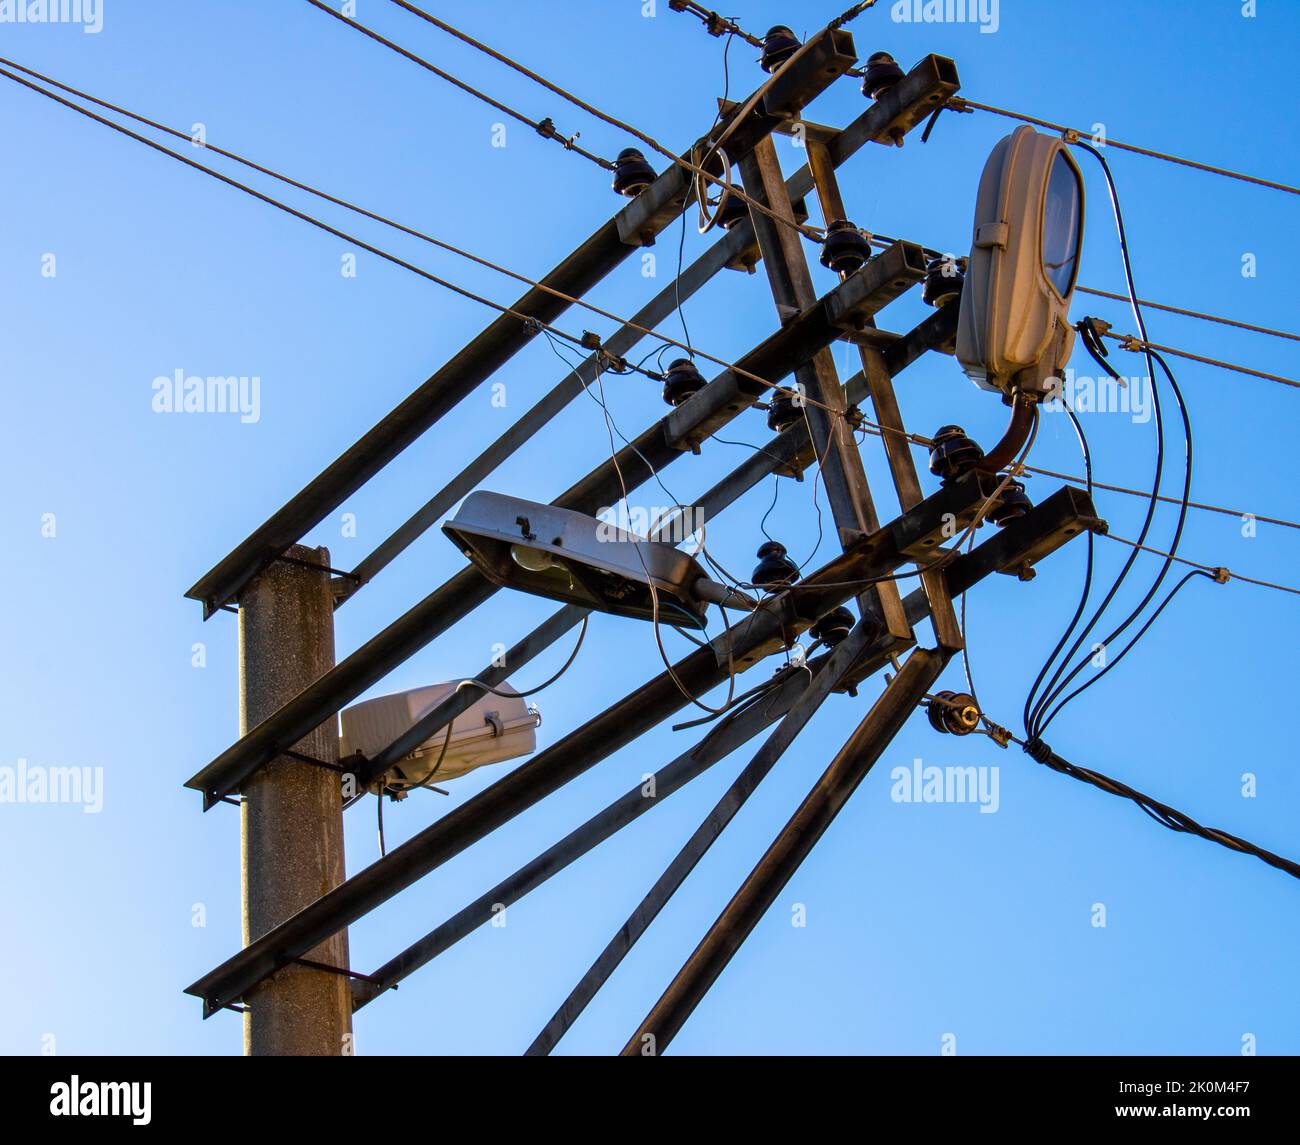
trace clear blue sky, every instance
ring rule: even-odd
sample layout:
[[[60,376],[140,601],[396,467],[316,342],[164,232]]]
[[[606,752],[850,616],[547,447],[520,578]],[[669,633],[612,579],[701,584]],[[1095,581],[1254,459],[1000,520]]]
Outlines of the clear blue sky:
[[[0,804],[0,971],[11,986],[0,1051],[36,1053],[51,1034],[60,1053],[239,1053],[239,1018],[208,1020],[181,988],[239,947],[238,813],[225,806],[206,814],[182,782],[237,736],[236,622],[226,613],[207,623],[182,591],[490,320],[484,309],[362,253],[356,279],[341,276],[342,244],[6,81],[0,89],[7,172],[0,240],[0,465],[5,609],[0,614],[0,763],[103,768],[104,809]],[[954,1033],[959,1053],[1236,1053],[1252,1033],[1261,1053],[1300,1052],[1297,884],[1256,861],[1160,828],[1138,810],[976,738],[938,737],[917,714],[679,1036],[676,1051],[934,1053]],[[490,146],[499,115],[297,0],[106,0],[104,29],[0,24],[0,53],[238,151],[537,277],[619,208],[603,172],[512,124],[503,149]],[[884,2],[852,25],[861,58],[883,47],[908,67],[928,51],[955,57],[968,97],[1294,184],[1300,150],[1290,80],[1300,12],[1276,0],[1244,18],[1236,0],[1077,6],[1002,0],[999,27],[894,23]],[[1300,782],[1293,748],[1295,596],[1195,580],[1131,657],[1057,721],[1049,738],[1065,757],[1124,779],[1202,820],[1295,856]],[[457,947],[358,1016],[360,1053],[520,1052],[748,756],[742,751]],[[722,84],[722,44],[665,3],[646,19],[639,0],[508,3],[429,3],[430,8],[679,149],[708,127]],[[1296,198],[1112,151],[1144,297],[1295,329]],[[856,699],[834,696],[563,1043],[564,1052],[618,1050],[869,703],[877,680]],[[605,762],[351,929],[354,966],[370,970],[688,744],[665,727]],[[864,150],[840,174],[854,222],[962,252],[983,157],[1011,125],[989,116],[945,114],[928,144]],[[1195,499],[1293,519],[1294,391],[1186,363],[1177,368],[1195,418]],[[503,369],[504,411],[482,389],[309,536],[350,567],[559,378],[561,368],[542,342]],[[1084,553],[1078,544],[1047,562],[1032,585],[995,577],[969,599],[976,681],[994,719],[1015,724],[1025,690],[1077,599]],[[385,2],[361,0],[358,17],[609,157],[630,140]],[[546,745],[660,669],[649,627],[597,616],[576,666],[540,699]],[[471,674],[551,611],[550,603],[503,593],[385,679],[374,694]],[[608,455],[600,411],[582,399],[486,486],[547,501]],[[345,655],[458,569],[462,559],[435,529],[338,614],[338,650]],[[1187,555],[1274,581],[1297,582],[1298,533],[1195,512],[1183,543]],[[898,380],[907,425],[922,434],[954,420],[990,444],[1006,411],[938,356]],[[723,274],[686,307],[695,343],[724,358],[744,352],[776,324],[764,279]],[[1000,810],[891,802],[889,770],[917,759],[1000,767]],[[152,379],[176,372],[261,377],[261,420],[152,412]],[[1299,377],[1295,345],[1151,312],[1153,340]],[[1153,428],[1112,413],[1088,417],[1099,479],[1129,486],[1150,481]],[[1123,274],[1100,171],[1081,154],[1090,196],[1081,280],[1118,291]],[[414,241],[331,214],[345,228],[506,303],[516,286]],[[765,483],[715,525],[709,546],[729,568],[748,571],[772,488]],[[679,230],[660,241],[657,282],[628,260],[591,297],[627,315],[672,272]],[[768,528],[803,560],[816,542],[811,483],[784,483]],[[493,781],[508,764],[454,782],[450,799],[413,798],[387,814],[390,846]],[[745,448],[713,446],[664,475],[674,494],[689,500],[747,455]],[[612,410],[629,436],[664,411],[654,384],[632,377],[608,381]],[[794,19],[810,33],[838,8],[746,0],[734,12],[751,31]],[[1078,473],[1078,445],[1060,417],[1046,419],[1033,461]],[[348,813],[349,871],[376,858],[373,800]],[[843,80],[808,111],[821,122],[844,124],[865,107],[856,84]],[[1117,534],[1136,535],[1143,502],[1102,492],[1097,503]],[[731,48],[733,95],[763,78],[748,47]],[[867,440],[867,463],[885,513],[894,511],[878,442]],[[1079,296],[1074,309],[1134,328],[1124,306]],[[925,316],[919,298],[890,307],[881,323],[901,331]],[[567,642],[512,681],[527,688],[559,667]],[[768,432],[756,411],[723,436],[759,443]],[[1101,570],[1114,573],[1125,550],[1100,541]],[[575,310],[564,328],[612,326]],[[1168,540],[1174,515],[1163,511],[1153,537]],[[686,258],[705,249],[690,225]],[[780,142],[788,171],[802,155]]]

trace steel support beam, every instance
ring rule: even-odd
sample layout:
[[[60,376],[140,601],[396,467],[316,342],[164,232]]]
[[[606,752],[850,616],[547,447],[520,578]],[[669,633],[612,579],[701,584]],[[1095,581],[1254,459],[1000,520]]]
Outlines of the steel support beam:
[[[858,349],[876,423],[881,427],[881,436],[901,509],[905,510],[920,502],[923,496],[891,376],[882,349],[859,342]],[[808,140],[807,147],[809,162],[826,226],[848,218],[828,146],[818,140]],[[939,645],[951,651],[961,650],[964,639],[951,598],[947,594],[944,577],[938,571],[922,572],[921,580],[930,598],[932,625]],[[874,327],[873,318],[866,321]]]
[[[185,784],[203,793],[206,809],[237,788],[263,765],[498,591],[472,566],[461,571],[204,767]],[[676,434],[689,434],[690,426],[721,417],[733,418],[757,400],[761,384],[750,381],[745,392],[730,389],[738,377],[728,369],[674,413],[666,416],[556,499],[554,504],[590,514],[617,502],[624,487],[634,489],[683,456]],[[758,376],[782,377],[836,335],[832,315],[847,323],[898,292],[894,281],[865,267],[741,359]],[[882,256],[884,267],[908,265],[918,249],[902,242]],[[713,387],[735,396],[720,414],[707,393]],[[685,420],[673,418],[689,407]]]
[[[427,502],[351,571],[357,579],[349,590],[349,596],[377,574],[545,426],[596,380],[599,356],[594,353],[533,406],[500,437]],[[689,299],[719,271],[729,266],[752,241],[747,221],[704,253],[602,345],[610,355],[625,356],[646,336],[640,328],[651,329],[674,312],[679,303]]]
[[[645,895],[526,1051],[526,1056],[547,1056],[571,1027],[732,820],[832,692],[844,674],[867,649],[878,630],[875,625],[861,622],[832,653],[824,669],[795,703]]]
[[[265,977],[374,908],[687,704],[682,688],[698,696],[727,679],[730,661],[737,671],[785,645],[823,614],[853,596],[852,581],[889,573],[907,560],[909,549],[942,539],[946,513],[959,517],[973,511],[982,498],[976,478],[951,483],[910,512],[854,545],[852,549],[750,615],[744,622],[697,651],[539,754],[526,766],[513,771],[329,893],[189,987],[188,992],[204,998],[207,1014],[236,1000]]]
[[[811,660],[807,669],[785,669],[783,680],[775,681],[760,701],[737,707],[701,740],[537,856],[354,986],[355,1008],[361,1007],[423,966],[492,918],[494,904],[512,905],[712,767],[783,716],[791,706],[825,671],[829,655]]]
[[[801,478],[803,470],[815,460],[805,426],[800,421],[778,435],[697,500],[696,508],[707,519],[713,519],[762,480],[775,472]],[[362,789],[420,742],[437,732],[474,702],[475,692],[467,689],[450,698],[423,718],[395,743],[357,770],[359,785]],[[529,662],[579,621],[584,612],[568,605],[535,629],[506,654],[505,662],[512,670]],[[861,372],[844,384],[849,402],[857,403],[865,398],[867,382]],[[897,341],[913,351],[905,360],[900,358],[898,369],[904,369],[927,348],[923,341],[906,335]],[[495,685],[505,678],[507,671],[493,664],[478,674],[478,678]],[[942,340],[947,334],[932,323],[929,328]]]
[[[827,346],[795,370],[799,391],[810,399],[803,407],[842,548],[878,528],[879,520],[854,435],[844,416],[848,405],[838,377],[832,352]],[[815,296],[808,264],[797,233],[763,214],[752,215],[777,311],[783,323],[805,309]],[[792,218],[792,206],[786,191],[774,145],[769,137],[758,144],[740,166],[746,191],[784,219]],[[886,582],[865,589],[859,598],[860,609],[899,640],[909,640],[912,634],[904,616],[897,584]],[[912,286],[924,276],[924,257],[918,249],[914,273],[898,280]],[[870,273],[874,259],[852,276]],[[856,329],[871,317],[844,324]]]
[[[760,702],[744,706],[722,721],[706,738],[654,774],[652,785],[638,785],[372,973],[354,984],[355,1007],[360,1008],[490,920],[496,903],[513,904],[590,851],[783,716],[805,688],[829,666],[829,654],[811,660],[808,674],[795,669]],[[1079,490],[1066,486],[1036,507],[1028,515],[956,559],[946,569],[950,592],[965,591],[982,578],[996,572],[1029,576],[1033,571],[1026,561],[1038,562],[1084,530],[1105,531],[1105,523],[1095,517],[1090,499]],[[851,671],[836,681],[835,690],[850,690],[888,664],[893,649],[884,637],[862,655]],[[903,599],[909,622],[915,625],[927,617],[930,605],[926,592],[920,588]]]
[[[234,599],[242,588],[264,565],[301,537],[392,460],[529,342],[535,331],[531,323],[504,313],[189,589],[187,596],[203,603],[205,618]],[[581,298],[638,247],[649,243],[685,209],[688,197],[684,172],[675,163],[618,215],[608,221],[541,280],[542,287],[532,287],[511,306],[516,313],[552,324],[572,305],[549,291]],[[822,31],[812,49],[790,67],[755,111],[731,135],[727,148],[734,157],[741,158],[783,118],[794,113],[826,88],[854,63],[852,38],[845,32]]]
[[[891,741],[896,736],[940,674],[949,656],[943,652],[916,648],[772,844],[624,1048],[621,1056],[656,1056],[663,1051],[728,964]]]
[[[957,595],[991,572],[1029,572],[1026,559],[1040,560],[1086,529],[1105,530],[1105,522],[1097,520],[1087,493],[1067,485],[1021,518],[948,566],[949,591]],[[586,823],[494,889],[486,899],[487,911],[493,902],[515,901],[607,838],[621,826],[646,810],[638,788]],[[716,743],[709,738],[655,775],[659,793],[676,789],[698,773],[693,764],[715,762],[762,730],[761,725],[750,723],[751,712],[745,711],[729,727],[716,730]],[[486,919],[479,909],[485,899],[480,899],[373,974],[377,981],[398,980],[435,957]],[[232,983],[255,984],[256,976],[244,962],[244,952],[189,987],[188,992],[205,999],[205,1015],[219,1008],[214,999]],[[839,683],[848,690],[883,667],[897,646],[885,635]],[[335,904],[323,909],[319,903],[311,908],[313,919],[295,920],[292,929],[282,928],[276,939],[281,945],[296,942],[296,933],[330,920],[328,925],[347,925],[335,922]],[[383,876],[377,872],[364,888],[364,903],[348,921],[353,921],[403,888],[383,891]],[[571,750],[581,728],[512,775],[530,780],[549,767],[550,752]],[[914,625],[926,617],[930,604],[920,588],[904,600],[908,618]],[[840,584],[846,575],[841,559],[811,578]],[[471,824],[483,810],[480,795],[460,809]],[[410,842],[423,844],[446,831],[438,821]],[[773,720],[795,696],[784,689],[772,703]],[[605,750],[595,744],[590,766],[621,746],[621,741]],[[635,711],[640,691],[610,711]],[[530,790],[523,806],[531,806],[551,790]],[[360,1006],[371,999],[364,985],[359,987]],[[237,1001],[244,986],[238,986],[226,1001]],[[823,603],[832,590],[824,590],[824,599],[813,607],[834,607]],[[906,535],[914,535],[926,528],[922,523]],[[704,760],[694,760],[693,755],[707,750]],[[433,869],[443,859],[436,859],[427,869]],[[483,833],[475,827],[474,839]]]

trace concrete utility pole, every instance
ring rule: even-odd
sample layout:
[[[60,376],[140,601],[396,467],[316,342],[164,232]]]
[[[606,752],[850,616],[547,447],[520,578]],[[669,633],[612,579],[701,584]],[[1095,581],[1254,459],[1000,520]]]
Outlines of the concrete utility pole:
[[[241,809],[242,845],[243,932],[246,946],[345,881],[341,776],[313,763],[281,755],[247,782]],[[247,732],[335,666],[333,610],[328,550],[295,545],[247,586],[239,599],[241,735]],[[244,1047],[247,1055],[339,1056],[351,1053],[351,991],[346,976],[302,964],[290,964],[263,982],[245,998]],[[292,750],[325,763],[337,763],[339,746],[334,716],[296,744]],[[347,970],[347,931],[342,930],[307,953],[304,960]]]

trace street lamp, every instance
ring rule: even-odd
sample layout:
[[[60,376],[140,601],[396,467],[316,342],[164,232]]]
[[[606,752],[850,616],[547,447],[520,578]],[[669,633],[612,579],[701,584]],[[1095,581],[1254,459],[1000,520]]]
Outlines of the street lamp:
[[[756,604],[744,594],[711,580],[694,558],[666,543],[647,540],[576,511],[480,490],[467,497],[453,519],[442,526],[444,532],[487,579],[498,585],[604,612],[648,621],[658,617],[662,622],[698,629],[705,628],[708,602],[751,610]]]
[[[997,143],[987,160],[978,189],[971,251],[960,303],[956,355],[968,376],[983,388],[1008,394],[1015,390],[1039,399],[1049,393],[1049,379],[1059,374],[1068,359],[1075,336],[1067,315],[1077,276],[1083,233],[1084,190],[1080,171],[1062,138],[1040,134],[1025,124]]]

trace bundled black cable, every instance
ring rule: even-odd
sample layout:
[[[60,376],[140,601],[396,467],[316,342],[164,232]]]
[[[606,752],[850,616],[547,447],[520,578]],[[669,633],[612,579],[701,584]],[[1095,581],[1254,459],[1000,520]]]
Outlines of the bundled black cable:
[[[1035,736],[1026,741],[1016,740],[1030,757],[1039,763],[1069,777],[1088,783],[1102,790],[1131,800],[1148,815],[1163,826],[1175,832],[1192,834],[1243,854],[1251,855],[1300,880],[1300,864],[1271,852],[1227,832],[1202,826],[1186,814],[1156,800],[1119,781],[1087,768],[1072,764],[1055,753],[1042,739]]]
[[[1099,161],[1106,178],[1118,231],[1130,301],[1141,336],[1150,375],[1156,420],[1157,457],[1154,483],[1138,544],[1142,544],[1153,522],[1164,468],[1164,432],[1159,393],[1155,383],[1157,361],[1171,386],[1180,413],[1186,445],[1186,463],[1178,517],[1170,551],[1154,580],[1130,614],[1101,642],[1106,646],[1119,637],[1136,621],[1158,591],[1174,561],[1187,517],[1192,473],[1192,435],[1189,414],[1178,383],[1166,361],[1150,347],[1134,281],[1126,230],[1115,181],[1103,154],[1081,141],[1076,143]],[[1140,549],[1135,548],[1093,615],[1074,640],[1041,694],[1037,695],[1043,679],[1075,627],[1085,607],[1092,580],[1092,549],[1090,544],[1084,592],[1074,618],[1033,684],[1025,705],[1025,730],[1032,738],[1040,736],[1059,713],[1070,702],[1098,680],[1133,647],[1186,582],[1186,577],[1162,600],[1151,617],[1104,669],[1062,698],[1062,694],[1089,662],[1085,656],[1066,673],[1067,667],[1103,615],[1133,567]],[[1112,373],[1099,331],[1089,318],[1079,324],[1085,348],[1104,371]],[[1076,417],[1075,426],[1080,435],[1091,480],[1091,458]]]

